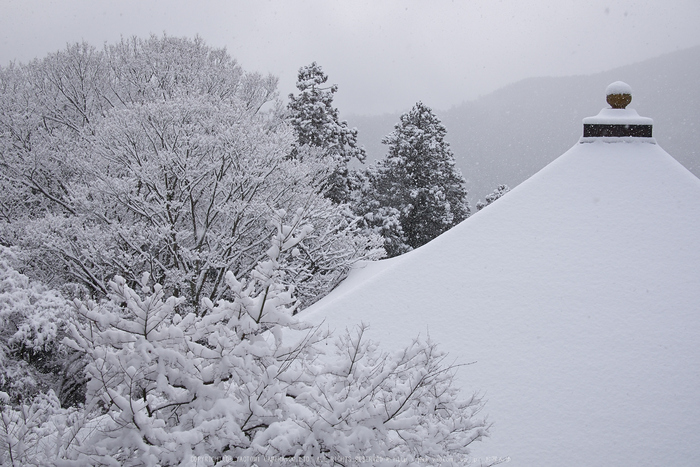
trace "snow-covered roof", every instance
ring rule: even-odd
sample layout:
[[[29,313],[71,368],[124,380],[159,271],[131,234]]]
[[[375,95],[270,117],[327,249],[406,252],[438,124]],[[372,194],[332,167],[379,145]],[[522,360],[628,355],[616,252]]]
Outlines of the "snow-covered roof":
[[[485,411],[494,424],[491,438],[474,447],[474,458],[510,456],[512,466],[672,465],[700,466],[700,181],[648,137],[583,137],[570,150],[505,196],[423,247],[396,258],[372,263],[354,271],[336,290],[301,315],[339,330],[363,322],[370,324],[370,336],[388,348],[406,345],[416,334],[428,335],[460,363],[476,362],[461,369],[458,378],[465,392],[480,391],[487,397]]]
[[[584,118],[583,121],[584,125],[589,124],[612,124],[635,125],[653,125],[653,119],[639,116],[636,110],[632,109],[617,109],[605,108],[600,111],[598,115]]]

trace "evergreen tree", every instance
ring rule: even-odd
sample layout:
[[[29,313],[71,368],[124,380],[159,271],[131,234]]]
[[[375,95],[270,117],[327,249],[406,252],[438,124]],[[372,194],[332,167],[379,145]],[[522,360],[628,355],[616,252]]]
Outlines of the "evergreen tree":
[[[291,153],[293,158],[299,158],[299,149],[302,145],[321,149],[321,156],[331,158],[335,163],[335,169],[326,183],[326,197],[337,203],[348,202],[352,183],[352,174],[347,164],[354,158],[362,162],[365,158],[364,148],[357,145],[357,129],[347,127],[347,122],[338,120],[338,108],[333,107],[333,95],[338,89],[337,85],[324,86],[328,78],[317,62],[299,69],[297,87],[300,92],[297,97],[290,93],[288,106],[289,112],[289,120],[295,132],[296,140]]]
[[[378,189],[379,172],[376,166],[371,166],[367,170],[356,173],[357,188],[352,193],[351,207],[359,220],[358,224],[368,233],[379,236],[383,241],[383,247],[387,257],[395,257],[413,249],[406,243],[406,236],[400,223],[400,213],[395,207],[384,204],[385,200],[381,196]]]
[[[468,217],[470,210],[466,197],[465,180],[455,165],[454,155],[445,141],[446,129],[430,108],[419,101],[411,111],[402,115],[393,132],[381,141],[389,146],[388,154],[369,174],[378,205],[386,209],[391,208],[398,212],[400,225],[405,243],[411,249],[423,245]],[[400,250],[388,251],[390,256],[400,254]]]
[[[493,192],[485,197],[485,202],[478,201],[476,205],[478,211],[482,210],[485,207],[491,204],[511,190],[509,186],[501,184]]]

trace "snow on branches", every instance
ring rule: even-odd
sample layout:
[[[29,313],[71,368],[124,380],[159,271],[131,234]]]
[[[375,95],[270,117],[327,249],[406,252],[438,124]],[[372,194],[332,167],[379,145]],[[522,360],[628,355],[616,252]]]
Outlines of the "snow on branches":
[[[475,396],[462,401],[453,383],[454,367],[444,365],[446,354],[438,350],[434,342],[417,339],[404,349],[393,354],[381,351],[377,344],[363,339],[366,328],[363,324],[353,332],[348,331],[334,340],[334,348],[320,372],[316,373],[312,390],[298,397],[316,413],[312,426],[307,419],[303,422],[317,434],[314,439],[313,458],[328,460],[360,456],[377,456],[388,459],[401,459],[400,465],[410,465],[419,458],[464,457],[469,453],[471,443],[487,435],[487,424],[476,416],[482,406],[482,401]]]
[[[280,458],[318,465],[362,463],[353,456],[384,456],[404,465],[425,457],[467,454],[470,443],[487,435],[487,425],[477,414],[483,403],[476,397],[461,400],[451,378],[454,370],[431,342],[416,340],[401,352],[389,355],[364,338],[364,327],[336,337],[299,319],[295,312],[329,292],[357,261],[377,259],[383,252],[379,236],[369,231],[349,204],[363,178],[347,169],[349,160],[365,158],[354,131],[339,121],[331,100],[336,87],[323,88],[326,78],[317,64],[300,70],[300,96],[292,99],[287,116],[276,98],[276,79],[245,72],[224,51],[208,48],[203,41],[154,36],[147,40],[129,39],[100,50],[80,43],[41,60],[0,69],[0,177],[7,188],[0,193],[0,243],[23,253],[20,262],[3,245],[0,255],[0,465],[211,465],[242,464],[277,465]],[[408,224],[397,222],[406,209],[388,204],[371,211],[384,232],[409,233]],[[449,207],[444,223],[460,216],[457,207]],[[71,305],[53,287],[78,297]],[[442,201],[450,193],[427,190]]]
[[[427,457],[467,455],[471,443],[487,435],[488,425],[477,414],[483,403],[476,397],[461,400],[452,379],[455,368],[444,364],[445,357],[433,343],[417,340],[397,354],[382,353],[377,344],[364,340],[364,326],[334,338],[319,327],[309,325],[292,314],[296,304],[293,287],[285,284],[284,257],[295,251],[311,229],[306,223],[289,226],[278,221],[285,215],[280,212],[270,249],[245,281],[227,273],[228,296],[215,304],[205,298],[207,314],[181,313],[182,298],[165,298],[162,287],[149,284],[149,275],[143,275],[140,291],[132,290],[121,277],[110,282],[110,298],[100,303],[78,301],[78,316],[71,324],[71,337],[64,342],[87,356],[88,389],[85,406],[79,414],[47,410],[30,426],[19,422],[19,411],[4,411],[6,426],[28,426],[25,439],[55,425],[60,417],[74,417],[59,436],[47,438],[44,451],[56,453],[61,465],[247,465],[276,465],[280,459],[302,459],[310,465],[357,465],[356,456],[379,456],[396,459],[396,465]],[[5,434],[4,443],[16,439]]]
[[[467,200],[466,181],[455,164],[455,158],[445,139],[446,129],[430,108],[419,102],[409,111],[403,114],[392,132],[381,141],[389,147],[385,158],[366,171],[357,209],[363,216],[368,227],[382,234],[385,239],[385,248],[389,256],[395,256],[421,246],[467,218],[471,211]]]
[[[502,184],[497,186],[497,188],[491,193],[485,197],[485,203],[479,200],[476,205],[478,211],[479,211],[488,206],[503,196],[510,191],[510,186]]]
[[[306,306],[332,289],[355,261],[378,258],[379,240],[355,226],[355,216],[323,195],[338,169],[336,158],[319,156],[323,150],[304,146],[295,159],[288,156],[295,142],[294,130],[286,119],[276,93],[276,79],[245,72],[224,50],[207,47],[202,40],[155,36],[146,40],[126,39],[101,51],[82,43],[39,61],[0,69],[0,178],[8,188],[0,193],[0,242],[21,247],[27,259],[26,274],[56,288],[76,285],[99,297],[108,293],[107,281],[118,274],[134,287],[144,270],[169,293],[186,297],[188,307],[197,308],[204,297],[216,302],[226,290],[224,277],[228,270],[244,277],[256,266],[273,234],[266,221],[278,207],[294,212],[301,207],[316,227],[296,261],[297,294]]]
[[[322,157],[332,162],[334,169],[324,184],[323,188],[325,195],[336,203],[347,203],[350,199],[352,188],[353,171],[347,166],[353,158],[363,163],[366,157],[364,148],[357,143],[357,129],[348,127],[346,121],[339,120],[338,109],[333,106],[333,95],[338,89],[337,85],[323,86],[329,79],[317,62],[299,68],[297,86],[299,92],[297,96],[289,94],[288,118],[296,139],[292,146],[290,154],[292,158],[308,157],[302,148],[317,148]]]
[[[30,281],[28,277],[13,269],[18,257],[11,249],[0,245],[0,389],[8,399],[14,402],[29,400],[38,393],[53,390],[59,393],[64,403],[70,398],[67,381],[70,377],[66,372],[70,359],[60,342],[66,331],[66,324],[69,314],[70,305],[57,291],[50,290],[38,283]]]

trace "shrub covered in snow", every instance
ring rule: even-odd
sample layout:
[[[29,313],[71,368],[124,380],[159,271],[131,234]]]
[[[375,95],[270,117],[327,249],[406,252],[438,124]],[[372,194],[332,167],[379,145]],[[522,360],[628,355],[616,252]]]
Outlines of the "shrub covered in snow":
[[[18,272],[14,265],[18,260],[12,249],[0,245],[0,391],[4,392],[10,400],[16,403],[24,400],[29,401],[40,392],[55,391],[65,406],[80,402],[81,397],[80,384],[82,380],[80,373],[76,374],[78,356],[64,347],[61,342],[66,332],[66,325],[70,310],[70,305],[57,291],[49,289]]]
[[[86,355],[88,382],[85,407],[63,410],[51,391],[28,404],[3,408],[0,432],[6,461],[33,465],[57,462],[61,465],[214,465],[241,464],[274,465],[295,459],[311,465],[361,465],[361,459],[380,456],[390,465],[409,465],[417,459],[467,455],[470,443],[487,435],[487,423],[477,415],[483,403],[476,397],[461,400],[452,380],[454,368],[444,364],[445,357],[433,343],[417,340],[396,355],[382,352],[376,344],[363,339],[364,328],[332,338],[327,332],[298,320],[293,314],[296,303],[292,287],[285,284],[285,272],[281,265],[286,254],[294,252],[311,229],[303,224],[295,228],[276,222],[276,234],[264,260],[259,262],[247,281],[228,274],[226,280],[230,298],[205,303],[206,314],[182,313],[182,298],[164,296],[163,287],[149,284],[149,275],[142,276],[141,291],[134,291],[120,276],[111,281],[109,299],[101,302],[79,302],[78,316],[71,320],[71,333],[65,344]]]

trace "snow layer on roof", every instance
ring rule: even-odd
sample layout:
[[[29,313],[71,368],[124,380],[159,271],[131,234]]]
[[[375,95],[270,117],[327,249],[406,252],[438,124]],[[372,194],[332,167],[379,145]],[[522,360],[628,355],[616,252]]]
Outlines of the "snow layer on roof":
[[[598,115],[584,118],[583,121],[584,124],[617,124],[640,125],[653,125],[653,119],[639,116],[636,110],[632,109],[619,109],[605,108],[600,111]]]
[[[370,324],[370,337],[390,348],[406,345],[416,334],[429,335],[461,363],[476,362],[461,369],[458,378],[466,394],[481,390],[488,400],[485,410],[493,424],[492,437],[474,447],[474,457],[509,456],[511,466],[591,466],[595,465],[700,466],[700,181],[654,143],[630,138],[608,142],[601,140],[579,144],[502,198],[428,244],[399,258],[372,263],[355,271],[336,290],[301,315],[339,330],[364,322]]]

